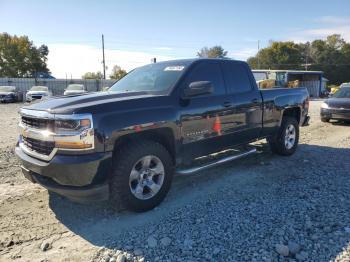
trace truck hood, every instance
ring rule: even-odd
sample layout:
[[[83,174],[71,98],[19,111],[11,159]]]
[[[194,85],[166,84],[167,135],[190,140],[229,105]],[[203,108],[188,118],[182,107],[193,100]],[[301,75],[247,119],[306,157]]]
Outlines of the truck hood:
[[[22,108],[34,110],[46,111],[55,114],[69,114],[76,113],[81,111],[85,111],[90,112],[96,107],[104,104],[115,103],[123,101],[131,100],[140,99],[157,96],[157,95],[147,92],[129,92],[125,93],[107,92],[98,92],[94,93],[90,93],[80,94],[73,96],[68,96],[53,97],[38,103],[27,106]]]
[[[68,90],[64,91],[64,94],[66,95],[70,95],[73,94],[71,95],[77,94],[88,93],[84,90]]]
[[[341,108],[350,109],[350,98],[330,98],[325,101],[329,106],[329,107],[334,108]]]
[[[44,91],[29,91],[28,90],[27,95],[45,95],[49,93],[45,91]]]
[[[14,94],[14,92],[0,92],[1,97],[2,96],[7,95]]]

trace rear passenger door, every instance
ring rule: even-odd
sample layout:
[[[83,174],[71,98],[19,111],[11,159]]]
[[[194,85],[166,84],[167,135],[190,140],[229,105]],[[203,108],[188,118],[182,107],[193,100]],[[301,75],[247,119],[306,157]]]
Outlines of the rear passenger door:
[[[262,127],[262,100],[260,92],[256,87],[251,76],[250,69],[247,64],[237,61],[223,61],[222,66],[223,73],[228,95],[227,98],[231,112],[229,115],[230,119],[227,125],[228,131],[230,134],[231,140],[233,144],[240,144],[248,142],[259,137]]]

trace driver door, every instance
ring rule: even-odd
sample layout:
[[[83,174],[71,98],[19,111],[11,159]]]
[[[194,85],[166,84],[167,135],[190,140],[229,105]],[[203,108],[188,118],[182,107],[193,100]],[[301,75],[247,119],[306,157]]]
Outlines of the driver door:
[[[180,111],[181,133],[182,138],[184,159],[191,159],[196,157],[210,154],[218,151],[227,144],[227,131],[229,126],[225,124],[230,118],[228,114],[230,113],[225,102],[227,102],[227,97],[225,85],[219,61],[210,61],[206,60],[197,62],[187,76],[182,87],[183,88],[187,87],[190,83],[200,81],[211,81],[213,88],[213,93],[209,94],[201,95],[185,99],[180,102]]]

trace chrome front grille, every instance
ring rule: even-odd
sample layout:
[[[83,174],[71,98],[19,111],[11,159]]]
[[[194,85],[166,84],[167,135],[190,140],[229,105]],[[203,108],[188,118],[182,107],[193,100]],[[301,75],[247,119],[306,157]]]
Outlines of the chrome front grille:
[[[32,95],[31,97],[34,99],[41,99],[42,97],[42,95]]]
[[[94,149],[94,132],[91,114],[56,115],[46,111],[25,109],[26,108],[21,108],[20,112],[21,116],[21,121],[19,125],[20,134],[19,147],[28,155],[46,161],[50,161],[56,154],[58,150],[69,151],[81,151]],[[70,121],[80,122],[80,119],[88,120],[90,124],[88,127],[77,130],[61,130],[54,128],[58,121],[62,121],[69,125]],[[82,146],[81,148],[77,147],[76,144]]]
[[[47,119],[35,118],[26,116],[22,116],[21,120],[24,126],[25,126],[37,129],[49,130],[53,130],[54,122],[55,121],[51,119]]]
[[[38,140],[23,136],[22,138],[23,140],[23,144],[30,150],[35,152],[39,154],[43,154],[44,155],[49,156],[53,150],[55,146],[55,142],[51,141],[44,141]]]
[[[21,121],[19,126],[21,135],[20,143],[19,145],[23,151],[32,156],[36,158],[41,159],[46,161],[50,161],[57,151],[55,147],[54,137],[52,136],[52,132],[54,128],[54,120],[52,115],[44,111],[38,111],[21,109]]]

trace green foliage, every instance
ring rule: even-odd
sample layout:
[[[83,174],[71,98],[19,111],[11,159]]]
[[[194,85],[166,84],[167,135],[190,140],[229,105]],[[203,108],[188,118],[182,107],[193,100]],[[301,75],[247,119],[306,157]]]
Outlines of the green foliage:
[[[84,79],[103,79],[103,75],[99,70],[98,72],[94,73],[96,72],[87,72],[81,77]]]
[[[32,77],[36,75],[36,73],[41,72],[49,73],[50,72],[47,66],[47,58],[49,51],[47,45],[41,45],[38,49],[27,36],[12,36],[6,33],[0,33],[0,77]]]
[[[274,42],[267,48],[261,49],[258,54],[254,57],[248,59],[248,63],[254,68],[258,68],[258,61],[260,64],[260,68],[274,69],[278,70],[279,69],[299,69],[302,62],[302,57],[299,50],[298,45],[293,42],[287,41],[289,42]]]
[[[219,46],[214,46],[210,48],[207,47],[203,47],[197,54],[198,57],[209,58],[226,58],[228,52],[223,49],[223,47]]]
[[[128,73],[120,67],[121,66],[115,65],[112,70],[112,73],[110,74],[110,78],[113,79],[119,80],[120,79],[126,75]]]
[[[349,82],[350,78],[350,44],[343,40],[340,35],[334,34],[326,38],[326,40],[315,40],[311,42],[301,43],[297,44],[293,42],[272,42],[269,47],[260,50],[255,56],[248,59],[248,62],[253,69],[281,69],[286,70],[290,69],[299,70],[316,70],[323,71],[325,75],[330,81],[330,83],[337,84],[344,82]]]

